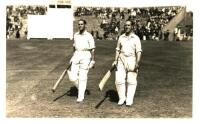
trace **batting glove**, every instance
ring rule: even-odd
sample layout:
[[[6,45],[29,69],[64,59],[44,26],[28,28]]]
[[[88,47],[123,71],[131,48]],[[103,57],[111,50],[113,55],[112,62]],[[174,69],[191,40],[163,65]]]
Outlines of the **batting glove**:
[[[94,68],[95,62],[96,61],[92,60],[89,65],[90,70],[92,68]]]

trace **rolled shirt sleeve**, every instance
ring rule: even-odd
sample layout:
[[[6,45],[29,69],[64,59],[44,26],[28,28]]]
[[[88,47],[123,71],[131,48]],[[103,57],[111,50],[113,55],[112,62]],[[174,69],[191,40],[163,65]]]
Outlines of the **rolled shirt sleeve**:
[[[94,38],[93,38],[91,34],[88,33],[88,37],[89,41],[88,44],[89,42],[89,49],[94,49],[96,47],[95,44]]]
[[[118,39],[116,50],[119,51],[120,51],[120,47],[121,37],[119,37],[119,41]]]
[[[141,52],[142,52],[142,50],[141,43],[139,38],[138,37],[135,41],[136,48],[135,46],[136,50],[136,53]]]

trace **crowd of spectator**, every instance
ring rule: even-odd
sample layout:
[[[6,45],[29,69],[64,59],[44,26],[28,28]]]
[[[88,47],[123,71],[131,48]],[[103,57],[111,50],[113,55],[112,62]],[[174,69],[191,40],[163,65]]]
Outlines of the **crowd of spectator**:
[[[6,11],[7,16],[6,17],[6,35],[7,39],[13,38],[17,38],[17,39],[22,37],[26,37],[27,33],[27,15],[42,15],[46,14],[47,8],[44,6],[26,6],[22,5],[20,6],[7,6]]]
[[[94,28],[91,32],[94,37],[98,39],[117,39],[119,35],[123,33],[124,21],[128,19],[132,20],[134,23],[134,32],[143,40],[168,40],[169,32],[168,30],[163,33],[163,27],[175,16],[182,10],[182,6],[173,6],[171,7],[155,7],[133,8],[123,8],[103,7],[77,7],[74,12],[75,20],[77,16],[78,17],[87,17],[91,16],[98,20],[99,24],[93,24],[99,26],[99,28]],[[23,5],[21,6],[7,6],[6,11],[7,16],[6,17],[6,35],[7,39],[14,38],[26,38],[27,34],[27,15],[45,15],[47,11],[47,6],[27,6]],[[193,31],[192,28],[188,28],[186,33],[185,33],[184,37],[191,36]],[[174,37],[179,37],[180,34],[179,28],[174,30]]]
[[[193,13],[191,12],[187,12],[187,14],[186,14],[184,19],[183,19],[181,23],[180,23],[175,27],[173,33],[174,31],[174,41],[180,41],[184,40],[182,41],[188,40],[192,40],[193,38]]]
[[[182,7],[178,6],[174,6],[170,7],[156,7],[136,8],[104,8],[96,7],[98,8],[86,7],[78,7],[74,13],[75,18],[77,15],[78,17],[83,16],[93,16],[100,20],[100,27],[104,32],[102,38],[107,39],[114,35],[117,36],[111,38],[116,38],[116,37],[123,32],[123,22],[128,19],[132,20],[133,21],[135,26],[134,28],[134,32],[143,40],[159,40],[164,39],[162,40],[167,40],[169,33],[168,31],[164,32],[162,32],[162,28],[175,16],[181,11]]]

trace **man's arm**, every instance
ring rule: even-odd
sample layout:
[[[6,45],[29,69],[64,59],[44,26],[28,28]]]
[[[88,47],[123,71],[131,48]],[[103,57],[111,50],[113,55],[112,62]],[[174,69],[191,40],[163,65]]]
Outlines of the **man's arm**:
[[[136,59],[135,67],[134,71],[137,72],[138,68],[139,70],[140,64],[142,53],[142,48],[141,43],[139,38],[139,36],[137,40],[136,38],[136,51],[135,49]]]
[[[114,64],[118,64],[117,63],[119,56],[119,55],[121,51],[121,47],[122,47],[119,40],[118,39],[116,50],[116,52]]]
[[[92,61],[95,61],[95,49],[92,49],[91,52]]]
[[[95,64],[95,49],[93,49],[95,48],[91,49],[90,53],[91,51],[91,61],[89,65],[89,68],[94,68]]]
[[[95,41],[92,35],[90,33],[88,36],[89,40],[88,38],[89,42],[88,40],[89,47],[91,54],[91,60],[94,61],[95,61]]]
[[[136,53],[136,62],[134,71],[137,71],[139,69],[140,65],[140,64],[142,53],[141,51],[140,51]]]
[[[115,61],[118,61],[118,59],[120,51],[118,50],[116,50]]]

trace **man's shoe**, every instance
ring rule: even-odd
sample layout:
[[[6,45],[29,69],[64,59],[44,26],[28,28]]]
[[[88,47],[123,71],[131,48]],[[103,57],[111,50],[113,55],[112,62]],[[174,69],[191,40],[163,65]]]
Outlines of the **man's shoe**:
[[[82,98],[78,98],[77,101],[78,103],[83,102],[83,99]]]
[[[126,106],[129,107],[131,107],[133,103],[130,103],[126,102]]]
[[[120,106],[124,104],[125,100],[124,99],[120,99],[118,102],[119,107]]]

